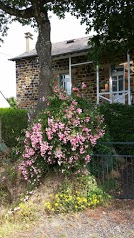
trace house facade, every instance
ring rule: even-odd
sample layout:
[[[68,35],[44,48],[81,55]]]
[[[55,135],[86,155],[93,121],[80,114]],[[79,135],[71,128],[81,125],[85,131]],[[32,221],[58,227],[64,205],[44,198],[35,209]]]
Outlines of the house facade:
[[[63,86],[69,95],[71,94],[72,87],[78,87],[83,82],[88,86],[85,90],[85,94],[89,99],[93,103],[101,103],[110,102],[108,103],[118,102],[131,105],[133,101],[134,97],[134,55],[127,54],[121,57],[116,65],[112,65],[104,60],[103,64],[100,66],[94,64],[88,57],[88,51],[90,50],[90,46],[88,44],[89,37],[84,37],[82,38],[74,39],[67,41],[52,44],[52,60],[53,76],[55,80],[59,85],[59,86]],[[16,61],[16,81],[17,103],[19,108],[28,108],[28,109],[36,107],[38,98],[39,70],[38,58],[36,50],[29,50],[27,46],[26,52],[10,60]]]

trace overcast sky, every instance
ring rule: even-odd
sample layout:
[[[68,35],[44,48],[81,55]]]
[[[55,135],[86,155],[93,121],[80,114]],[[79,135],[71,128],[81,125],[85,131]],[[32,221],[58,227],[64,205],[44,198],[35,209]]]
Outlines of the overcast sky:
[[[29,31],[34,35],[34,39],[32,42],[32,48],[35,48],[35,45],[37,37],[37,33],[31,28],[27,26],[22,28],[21,24],[17,23],[13,23],[10,27],[9,31],[8,32],[8,36],[4,38],[4,43],[1,45],[0,50],[0,90],[4,95],[6,98],[13,97],[11,96],[16,97],[16,85],[15,66],[15,62],[14,62],[7,60],[18,55],[24,52],[25,52],[25,46],[26,48],[24,33]],[[85,25],[80,26],[80,21],[73,17],[68,14],[64,20],[59,20],[55,15],[51,15],[50,22],[51,20],[51,39],[52,43],[67,40],[86,36],[85,31],[87,30],[86,29]]]

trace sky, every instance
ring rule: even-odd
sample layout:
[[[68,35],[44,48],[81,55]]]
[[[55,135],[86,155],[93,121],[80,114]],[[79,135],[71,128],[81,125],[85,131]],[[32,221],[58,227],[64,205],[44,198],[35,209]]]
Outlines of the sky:
[[[33,35],[33,40],[31,43],[31,45],[34,50],[37,38],[37,34],[34,30],[34,29],[29,26],[22,27],[22,25],[16,22],[17,23],[12,23],[8,32],[8,36],[4,37],[4,43],[1,45],[0,50],[0,90],[4,95],[7,98],[12,97],[16,97],[16,83],[15,66],[15,62],[10,61],[9,59],[10,59],[24,52],[25,52],[26,46],[26,40],[24,34],[25,33],[30,31]],[[50,18],[51,26],[51,42],[53,43],[71,39],[82,37],[86,36],[85,31],[86,33],[86,26],[84,25],[80,25],[80,20],[72,16],[68,13],[65,18],[66,19],[60,19],[55,15],[51,14]]]

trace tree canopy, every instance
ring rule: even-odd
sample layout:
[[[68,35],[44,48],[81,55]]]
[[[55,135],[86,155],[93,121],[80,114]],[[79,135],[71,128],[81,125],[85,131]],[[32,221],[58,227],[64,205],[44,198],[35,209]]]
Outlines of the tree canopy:
[[[127,1],[129,0],[90,0],[88,1],[81,1],[84,3],[82,7],[78,0],[77,7],[77,11],[73,13],[78,17],[82,16],[82,23],[86,22],[87,28],[87,32],[94,30],[95,33],[93,37],[90,41],[90,43],[93,47],[91,52],[95,60],[100,60],[101,56],[104,55],[108,58],[115,58],[115,56],[122,52],[127,52],[127,50],[132,50],[134,47],[133,41],[134,42],[134,2],[133,0]]]

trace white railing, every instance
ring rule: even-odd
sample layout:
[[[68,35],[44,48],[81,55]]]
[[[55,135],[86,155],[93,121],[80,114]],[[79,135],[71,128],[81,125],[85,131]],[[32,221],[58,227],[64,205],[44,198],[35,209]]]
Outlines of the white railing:
[[[99,92],[99,98],[101,98],[107,101],[109,101],[109,103],[117,102],[119,100],[127,95],[128,95],[128,90],[124,90],[120,91],[112,91],[114,92],[107,91],[103,92]],[[112,97],[119,94],[122,94],[120,95],[116,98],[114,98]],[[109,95],[109,98],[108,98],[104,95]]]

